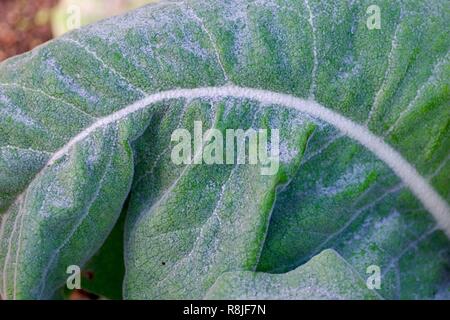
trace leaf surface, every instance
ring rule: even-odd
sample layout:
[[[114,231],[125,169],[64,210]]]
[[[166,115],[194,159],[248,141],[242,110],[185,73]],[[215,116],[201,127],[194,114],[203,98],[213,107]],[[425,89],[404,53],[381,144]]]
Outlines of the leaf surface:
[[[368,30],[366,9],[372,2],[267,0],[259,1],[190,1],[155,4],[78,30],[0,65],[0,291],[4,299],[51,298],[67,279],[66,268],[71,265],[85,266],[110,234],[128,197],[124,231],[125,274],[123,291],[125,298],[203,298],[223,275],[242,275],[246,272],[285,273],[295,269],[330,247],[335,250],[365,279],[367,266],[378,265],[382,271],[382,296],[386,298],[420,298],[449,297],[449,241],[445,233],[450,234],[449,189],[449,47],[449,4],[445,1],[378,1],[382,14],[382,29]],[[259,165],[175,165],[171,160],[171,132],[180,127],[193,131],[194,121],[201,121],[205,129],[280,129],[281,164],[276,176],[261,176]],[[306,264],[299,279],[307,274]],[[114,262],[120,252],[111,254]],[[283,275],[275,279],[292,279]]]
[[[255,273],[250,271],[232,272],[224,273],[211,288],[206,295],[206,299],[239,299],[243,300],[247,299],[254,300],[274,299],[319,300],[329,299],[334,300],[363,300],[380,298],[376,291],[368,289],[364,280],[352,269],[348,263],[333,250],[327,249],[303,265],[294,270],[284,274]]]

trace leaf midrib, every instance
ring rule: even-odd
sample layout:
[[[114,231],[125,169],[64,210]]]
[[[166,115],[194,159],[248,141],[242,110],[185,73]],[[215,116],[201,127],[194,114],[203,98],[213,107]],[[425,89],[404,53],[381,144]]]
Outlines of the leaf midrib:
[[[61,148],[54,153],[43,169],[36,174],[33,180],[37,179],[47,168],[69,153],[73,146],[82,141],[98,129],[127,118],[130,115],[164,100],[181,99],[189,100],[203,98],[232,97],[257,101],[263,106],[278,105],[297,110],[324,121],[332,125],[348,136],[360,143],[391,168],[394,172],[421,202],[428,211],[433,215],[439,227],[450,237],[450,209],[447,203],[434,189],[425,178],[420,175],[414,167],[393,148],[379,137],[374,134],[366,127],[354,122],[340,114],[313,101],[303,99],[290,95],[266,90],[235,86],[208,87],[204,87],[189,89],[176,89],[158,92],[147,96],[107,116],[97,120],[74,137]],[[18,198],[27,191],[25,190]]]

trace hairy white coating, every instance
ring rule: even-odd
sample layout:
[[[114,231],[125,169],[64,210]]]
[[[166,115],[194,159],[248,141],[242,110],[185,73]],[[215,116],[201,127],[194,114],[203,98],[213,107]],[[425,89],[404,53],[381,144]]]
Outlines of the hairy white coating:
[[[441,229],[450,237],[450,209],[447,203],[417,171],[402,155],[379,137],[375,135],[364,126],[360,125],[332,110],[328,109],[313,101],[303,99],[288,95],[265,90],[231,86],[207,87],[191,89],[175,89],[152,94],[108,116],[99,119],[72,139],[53,155],[47,165],[51,165],[70,151],[73,146],[87,137],[96,130],[125,118],[129,115],[161,101],[171,99],[185,99],[231,97],[259,101],[263,106],[274,105],[285,106],[302,112],[329,123],[364,146],[390,167],[393,171],[421,202],[426,209],[433,215]]]

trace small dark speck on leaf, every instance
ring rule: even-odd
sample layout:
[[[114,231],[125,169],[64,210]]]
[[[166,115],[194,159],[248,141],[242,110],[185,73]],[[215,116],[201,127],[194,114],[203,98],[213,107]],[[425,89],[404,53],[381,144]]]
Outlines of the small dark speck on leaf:
[[[90,271],[87,271],[83,272],[83,274],[88,280],[92,280],[94,277],[94,272]]]

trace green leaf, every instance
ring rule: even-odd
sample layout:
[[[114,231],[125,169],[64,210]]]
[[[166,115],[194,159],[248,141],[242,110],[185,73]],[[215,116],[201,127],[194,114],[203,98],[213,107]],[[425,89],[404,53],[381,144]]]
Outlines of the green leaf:
[[[288,179],[298,166],[298,159],[313,128],[307,121],[294,129],[288,128],[294,113],[272,108],[262,109],[255,103],[242,103],[230,99],[224,102],[217,102],[212,105],[214,113],[210,115],[211,105],[195,101],[186,106],[180,106],[170,113],[166,111],[151,122],[149,128],[136,143],[136,154],[137,162],[134,182],[132,188],[128,213],[126,253],[125,257],[127,270],[124,291],[126,298],[202,298],[207,290],[221,273],[231,270],[250,270],[256,267],[267,230],[269,217],[275,198],[277,187]],[[284,160],[278,173],[272,176],[263,176],[259,165],[193,165],[182,167],[173,164],[170,158],[170,133],[178,126],[192,130],[193,119],[202,119],[212,127],[218,128],[225,133],[225,128],[264,128],[264,123],[277,124],[282,128],[280,136],[284,138],[284,150],[280,157]],[[156,135],[159,141],[156,145],[144,143]],[[184,114],[178,108],[185,108]]]
[[[344,137],[338,137],[319,153],[312,152],[303,163],[302,168],[282,194],[280,194],[273,212],[268,234],[257,270],[268,272],[286,272],[306,262],[313,256],[327,248],[335,248],[363,277],[367,277],[366,270],[371,264],[381,267],[383,281],[380,293],[386,298],[431,298],[449,288],[447,278],[449,255],[449,242],[447,237],[436,228],[435,222],[397,177],[384,167],[382,163],[362,147]],[[313,137],[309,143],[313,143],[317,137]]]
[[[343,289],[356,284],[357,275],[366,280],[368,266],[379,265],[382,273],[380,294],[386,298],[441,298],[449,296],[450,174],[449,78],[450,74],[449,3],[445,1],[376,1],[382,12],[382,28],[373,30],[366,28],[367,10],[373,1],[337,2],[280,0],[244,1],[193,1],[159,3],[79,29],[25,54],[0,63],[0,294],[5,299],[49,299],[66,282],[68,265],[99,269],[102,276],[86,288],[115,299],[123,282],[124,299],[201,299],[231,275],[259,271],[288,274],[267,276],[282,280],[286,288],[294,288],[296,281],[318,275],[304,264],[327,248],[333,248],[353,269],[326,250],[326,260],[338,259],[341,272],[329,270],[319,289],[332,287],[336,278]],[[171,159],[173,130],[183,128],[192,133],[195,121],[202,121],[204,129],[280,129],[280,167],[274,176],[261,175],[261,165],[176,165]],[[112,264],[122,260],[121,239],[126,272],[105,276]],[[121,212],[126,223],[111,234]]]
[[[251,271],[231,272],[223,273],[209,290],[206,296],[207,299],[272,299],[324,300],[322,299],[345,300],[379,299],[380,297],[375,290],[369,290],[365,282],[339,254],[332,250],[327,249],[315,256],[307,263],[290,272],[283,274],[256,273]]]
[[[99,250],[84,267],[84,272],[82,280],[82,288],[101,297],[118,300],[122,299],[122,283],[125,271],[123,251],[123,233],[126,214],[126,209],[124,209],[116,224],[103,245]]]

